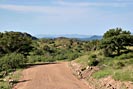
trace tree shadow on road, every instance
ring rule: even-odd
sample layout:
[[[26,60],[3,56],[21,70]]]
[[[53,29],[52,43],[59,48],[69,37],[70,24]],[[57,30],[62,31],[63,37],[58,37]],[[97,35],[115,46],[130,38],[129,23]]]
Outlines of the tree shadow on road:
[[[24,68],[29,68],[34,67],[39,65],[43,65],[56,64],[60,64],[57,62],[44,62],[42,63],[29,63],[24,65]]]
[[[18,89],[16,88],[15,88],[17,84],[27,82],[31,80],[32,79],[27,79],[29,80],[15,80],[10,83],[9,84],[11,88],[12,89]]]
[[[29,80],[20,80],[16,82],[19,83],[30,81],[32,79],[27,79]]]
[[[29,80],[14,80],[8,83],[12,85],[25,82],[31,81],[31,79],[27,79]]]

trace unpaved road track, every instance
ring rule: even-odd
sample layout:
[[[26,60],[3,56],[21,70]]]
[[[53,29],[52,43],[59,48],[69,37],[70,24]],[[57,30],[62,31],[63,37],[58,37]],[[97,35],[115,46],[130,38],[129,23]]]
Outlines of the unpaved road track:
[[[70,67],[69,67],[67,62],[61,62],[63,63],[52,64],[44,65],[40,65],[25,69],[22,74],[23,74],[23,76],[19,83],[13,88],[15,89],[90,89],[89,86],[88,86],[83,82],[77,79],[72,73]]]

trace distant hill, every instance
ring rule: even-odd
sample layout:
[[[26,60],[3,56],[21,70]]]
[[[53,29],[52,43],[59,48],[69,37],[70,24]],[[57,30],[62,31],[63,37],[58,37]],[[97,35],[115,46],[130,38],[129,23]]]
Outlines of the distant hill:
[[[79,38],[79,39],[84,41],[93,40],[101,40],[102,38],[102,36],[94,35],[88,38]]]
[[[21,35],[29,37],[33,40],[37,40],[37,38],[36,37],[31,35],[32,34],[25,33],[21,33]]]
[[[85,35],[73,34],[64,34],[58,35],[54,35],[48,34],[50,35],[46,34],[45,35],[43,34],[39,34],[41,35],[36,35],[36,37],[41,38],[56,38],[60,37],[73,38],[88,38],[92,36],[89,35]]]
[[[44,34],[46,35],[40,34],[42,35],[36,35],[37,38],[56,38],[63,37],[70,38],[74,38],[85,41],[92,40],[98,40],[102,39],[102,36],[96,35],[91,35],[93,36],[89,35],[85,35],[73,34],[69,34],[55,35],[48,35]]]
[[[102,39],[102,36],[96,35],[85,35],[73,34],[69,34],[55,35],[48,35],[44,34],[46,35],[41,34],[40,35],[36,35],[37,38],[56,38],[63,37],[70,38],[74,38],[85,41],[92,40],[98,40]]]

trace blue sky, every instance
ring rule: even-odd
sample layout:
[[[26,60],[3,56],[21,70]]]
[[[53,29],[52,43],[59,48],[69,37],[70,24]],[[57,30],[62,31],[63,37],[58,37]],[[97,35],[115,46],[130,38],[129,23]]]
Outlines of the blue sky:
[[[27,32],[34,35],[41,34],[75,34],[94,35],[101,35],[109,29],[112,28],[120,27],[126,30],[133,32],[133,0],[0,0],[0,31],[16,31]]]

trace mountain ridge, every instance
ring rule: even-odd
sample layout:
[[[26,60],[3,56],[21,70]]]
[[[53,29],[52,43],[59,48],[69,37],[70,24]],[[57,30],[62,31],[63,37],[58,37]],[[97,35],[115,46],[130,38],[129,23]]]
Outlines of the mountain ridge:
[[[74,38],[85,41],[92,40],[98,40],[102,39],[102,36],[100,35],[88,35],[74,34],[63,34],[59,35],[51,34],[43,34],[45,35],[41,34],[40,35],[36,35],[37,38],[48,38],[52,39],[62,37],[70,38]]]

